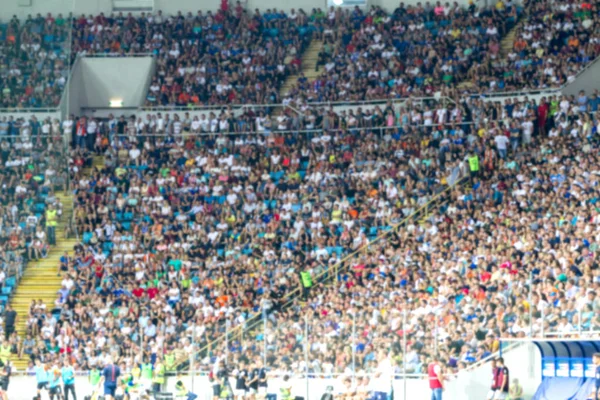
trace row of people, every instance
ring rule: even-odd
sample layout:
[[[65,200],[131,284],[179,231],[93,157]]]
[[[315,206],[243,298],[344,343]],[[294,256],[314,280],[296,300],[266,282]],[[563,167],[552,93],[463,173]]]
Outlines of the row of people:
[[[324,325],[311,328],[312,348],[338,372],[348,371],[349,311],[354,310],[361,336],[360,368],[368,368],[379,346],[401,335],[401,313],[380,311],[393,307],[410,310],[411,368],[419,372],[427,355],[437,346],[457,369],[495,350],[499,336],[529,332],[528,306],[521,302],[532,261],[530,238],[535,236],[526,216],[512,223],[507,216],[526,208],[513,185],[528,182],[523,174],[529,170],[540,180],[569,186],[568,176],[554,178],[556,163],[527,158],[541,155],[561,161],[562,145],[581,145],[586,156],[595,147],[596,115],[567,100],[545,99],[488,106],[476,101],[463,103],[465,119],[457,130],[423,126],[407,132],[398,127],[388,135],[336,128],[317,136],[287,135],[280,141],[274,136],[205,137],[165,136],[117,140],[104,151],[106,164],[88,177],[73,163],[75,202],[74,219],[83,238],[74,255],[64,255],[59,268],[66,274],[55,304],[41,309],[32,304],[29,339],[44,346],[30,346],[30,357],[51,360],[69,353],[80,368],[91,368],[114,351],[126,365],[168,354],[170,369],[189,359],[189,355],[268,308],[269,319],[266,337],[270,368],[299,368],[301,316],[307,312],[298,305],[283,309],[287,293],[301,286],[301,273],[310,273],[315,279],[357,249],[372,243],[370,253],[357,255],[344,263],[353,267],[339,276],[339,285],[309,289],[311,311]],[[471,158],[478,157],[471,192],[459,187],[444,198],[449,202],[422,225],[414,222],[397,231],[391,228],[425,204],[447,184],[468,173]],[[566,279],[574,281],[577,304],[587,307],[595,284],[581,265],[583,277],[565,272]],[[569,323],[591,330],[598,322],[587,313],[570,317]],[[548,193],[535,187],[529,198],[537,204],[546,204]],[[535,289],[543,295],[551,272],[544,270]],[[494,240],[515,244],[513,248],[492,253],[499,245]],[[495,238],[485,235],[486,222],[500,232]],[[503,122],[484,125],[483,119],[496,120],[498,111]],[[427,255],[434,251],[447,254],[437,260]],[[228,349],[233,353],[247,349],[239,344]],[[391,240],[373,241],[390,231]],[[562,198],[553,198],[561,215]],[[396,365],[403,352],[395,346]],[[482,118],[482,125],[473,125],[471,118]],[[507,299],[505,303],[495,302],[499,295]],[[476,297],[479,307],[468,304]],[[537,170],[526,165],[535,161]],[[549,246],[558,246],[551,237]]]

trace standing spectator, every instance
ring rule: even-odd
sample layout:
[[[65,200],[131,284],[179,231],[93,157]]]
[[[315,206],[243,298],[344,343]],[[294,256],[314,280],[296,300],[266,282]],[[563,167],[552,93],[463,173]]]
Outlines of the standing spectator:
[[[599,400],[600,398],[600,353],[595,353],[593,356],[593,362],[596,367],[595,370],[595,385],[594,398],[595,400]]]
[[[429,364],[428,369],[429,383],[432,394],[431,400],[442,400],[442,394],[444,387],[444,379],[442,371],[441,366],[438,359],[439,357],[435,356],[432,362]]]
[[[508,368],[504,365],[504,361],[501,357],[497,359],[497,366],[498,370],[497,377],[496,390],[494,400],[503,400],[507,399],[509,391],[509,372]]]
[[[74,370],[68,358],[65,360],[61,371],[63,383],[63,394],[65,400],[69,400],[69,392],[72,393],[73,400],[77,400],[75,389],[75,379]]]
[[[48,373],[45,366],[40,359],[36,359],[36,363],[35,372],[37,384],[37,400],[41,400],[41,390],[47,390],[48,380]]]
[[[117,387],[117,383],[119,379],[121,373],[120,368],[116,365],[109,359],[102,373],[101,381],[104,385],[104,393],[105,399],[110,400],[114,398]]]
[[[86,145],[87,126],[85,117],[83,117],[78,120],[76,124],[75,137],[75,146],[80,148],[84,148]]]
[[[46,226],[48,233],[48,242],[51,246],[56,244],[56,230],[58,214],[56,209],[54,207],[51,203],[46,211]]]
[[[16,311],[12,309],[13,308],[9,305],[6,306],[5,315],[5,337],[7,341],[15,330],[15,326],[17,322],[18,316]]]
[[[497,377],[499,370],[499,369],[496,364],[496,360],[494,359],[493,359],[490,364],[491,364],[492,374],[492,379],[491,388],[489,392],[488,393],[487,400],[494,400],[495,394],[497,387],[496,388]]]
[[[520,384],[518,378],[514,378],[509,390],[510,396],[509,395],[510,400],[523,400],[523,388]]]
[[[53,399],[61,400],[60,385],[61,375],[59,370],[56,368],[52,368],[48,373],[49,377],[49,392],[50,400],[55,400]]]
[[[10,361],[10,360],[5,363],[2,363],[2,365],[0,365],[0,388],[2,392],[3,398],[3,399],[7,399],[7,393],[11,374],[12,370],[12,365]]]
[[[158,357],[157,362],[154,368],[153,389],[152,387],[154,393],[160,393],[163,386],[165,382],[165,377],[166,369],[161,356],[156,356]]]

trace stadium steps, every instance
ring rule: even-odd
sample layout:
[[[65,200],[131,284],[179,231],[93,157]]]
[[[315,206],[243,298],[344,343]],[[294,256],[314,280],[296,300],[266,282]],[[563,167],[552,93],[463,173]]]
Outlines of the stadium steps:
[[[500,42],[500,60],[505,61],[509,52],[513,49],[515,38],[516,40],[518,29],[522,26],[522,21],[518,21],[512,29],[504,36]],[[472,88],[474,86],[472,81],[467,79],[461,82],[457,86],[457,88],[463,90]]]
[[[72,252],[78,240],[66,238],[65,233],[73,212],[73,194],[69,191],[64,192],[56,192],[56,196],[63,205],[63,213],[56,226],[56,245],[52,246],[46,258],[38,261],[30,261],[27,265],[16,289],[10,300],[11,305],[17,313],[18,317],[16,328],[17,333],[23,339],[26,334],[26,325],[28,318],[29,310],[32,300],[42,300],[46,305],[48,311],[52,310],[57,292],[61,286],[62,277],[58,273],[60,258],[65,251]],[[24,370],[27,366],[28,358],[19,359],[17,355],[13,354],[10,359],[17,370]]]
[[[513,49],[515,40],[517,36],[518,29],[521,27],[521,23],[517,23],[500,42],[500,51],[501,59],[505,60],[509,52]]]
[[[318,55],[321,50],[324,42],[320,40],[312,40],[302,57],[302,62],[301,71],[310,82],[320,75],[320,72],[315,71],[318,59]],[[296,85],[297,81],[300,76],[298,73],[287,77],[279,92],[281,98],[285,97],[285,95],[292,87]]]

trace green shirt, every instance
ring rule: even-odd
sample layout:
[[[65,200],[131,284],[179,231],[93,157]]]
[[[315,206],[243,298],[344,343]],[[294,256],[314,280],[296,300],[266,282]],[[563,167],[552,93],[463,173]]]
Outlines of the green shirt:
[[[155,383],[164,384],[165,380],[165,366],[162,364],[160,364],[156,366],[154,379],[153,380]]]
[[[90,382],[93,386],[97,385],[100,381],[101,377],[101,373],[99,370],[95,369],[90,372]]]
[[[312,282],[312,278],[309,272],[301,272],[301,278],[302,284],[305,288],[309,288],[312,287],[313,283]]]

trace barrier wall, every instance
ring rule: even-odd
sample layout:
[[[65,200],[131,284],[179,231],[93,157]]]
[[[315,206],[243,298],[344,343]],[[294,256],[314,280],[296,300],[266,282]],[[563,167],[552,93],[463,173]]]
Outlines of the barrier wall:
[[[124,107],[139,107],[143,104],[155,66],[155,61],[153,57],[110,57],[104,58],[84,57],[78,59],[75,65],[70,78],[68,102],[69,106],[69,113],[80,114],[79,109],[92,108],[107,108],[112,99],[122,99]]]
[[[292,396],[300,396],[308,400],[319,400],[329,385],[337,388],[342,385],[342,379],[329,379],[313,378],[308,380],[308,387],[306,379],[293,377],[290,381],[292,388]],[[198,395],[198,400],[212,400],[212,387],[207,376],[191,376],[187,375],[178,378],[168,377],[164,391],[174,393],[177,379],[181,379],[187,388]],[[429,398],[430,394],[427,379],[407,379],[407,398],[403,397],[404,387],[404,380],[398,379],[393,382],[394,400],[404,400]],[[36,382],[34,376],[16,376],[11,378],[8,393],[10,400],[31,400],[36,394]],[[94,389],[89,383],[87,377],[81,376],[76,379],[76,394],[80,399],[93,393]],[[269,383],[268,394],[279,395],[279,391],[283,381],[283,378],[270,378]],[[385,386],[384,390],[389,392],[390,383]],[[232,388],[236,384],[231,378]],[[460,398],[450,396],[449,400]],[[43,399],[49,399],[45,393]]]
[[[502,354],[510,371],[511,377],[518,377],[524,388],[525,398],[531,398],[541,382],[541,359],[540,354],[532,343],[520,343],[513,346]],[[444,400],[480,400],[486,398],[491,382],[491,367],[487,361],[459,373],[455,376],[449,377],[444,394]],[[389,392],[393,389],[393,400],[417,400],[430,398],[430,392],[427,378],[413,376],[403,379],[397,377],[392,382],[391,377],[372,377],[372,382],[383,391]],[[333,386],[335,390],[342,389],[343,378],[339,377],[334,379],[316,378],[292,377],[290,381],[294,396],[300,396],[308,400],[319,400],[328,386]],[[188,389],[197,394],[200,400],[212,400],[212,388],[207,375],[187,375],[168,378],[165,391],[174,393],[177,379],[181,379]],[[9,388],[9,400],[30,400],[36,393],[35,377],[31,376],[14,376],[11,381]],[[81,398],[92,393],[93,389],[85,376],[81,376],[76,379],[76,387],[77,395]],[[268,380],[268,393],[278,395],[283,381],[282,377],[273,377]]]

